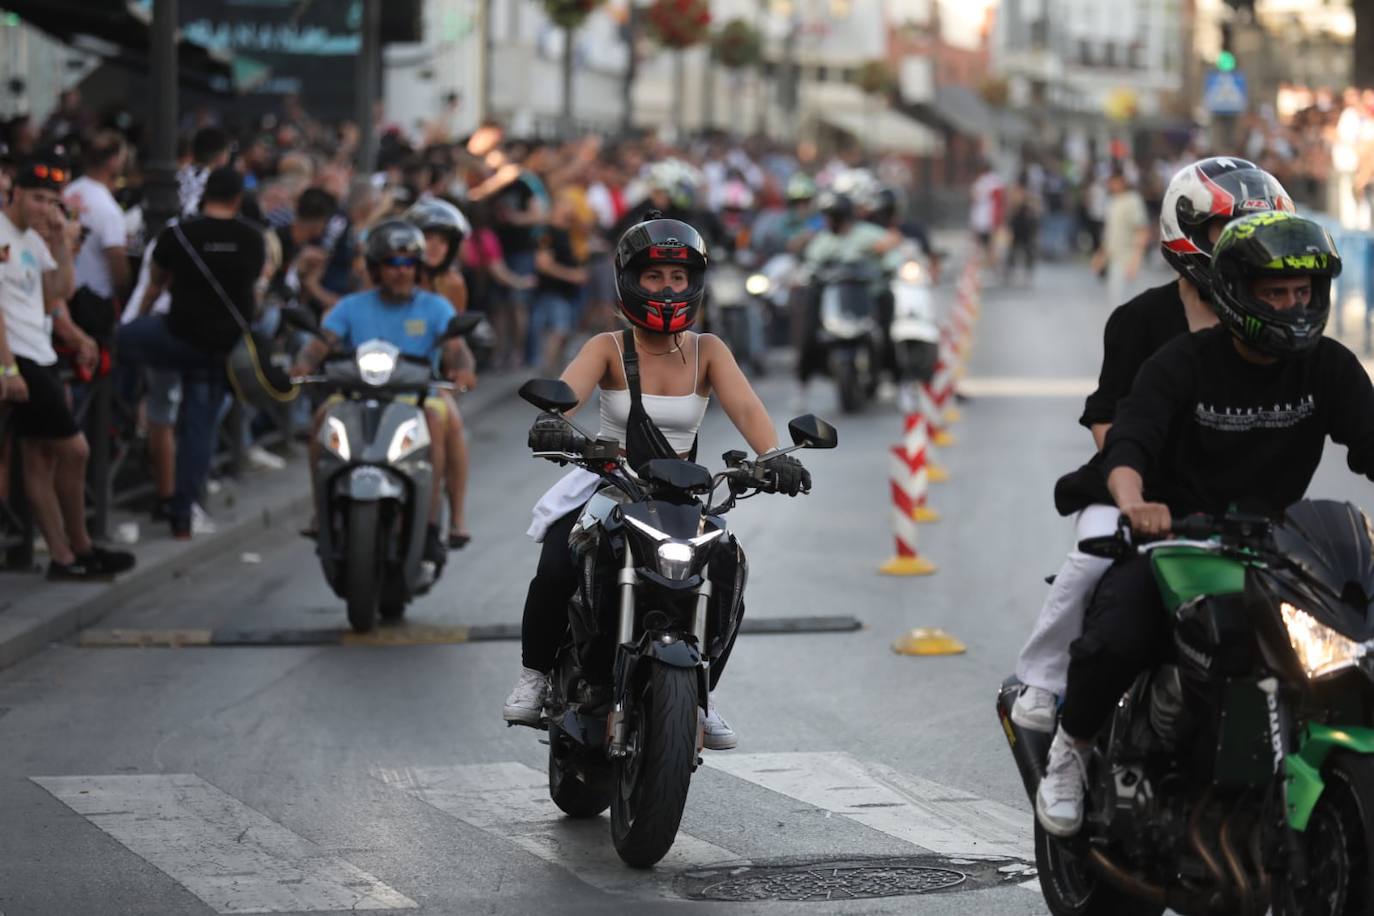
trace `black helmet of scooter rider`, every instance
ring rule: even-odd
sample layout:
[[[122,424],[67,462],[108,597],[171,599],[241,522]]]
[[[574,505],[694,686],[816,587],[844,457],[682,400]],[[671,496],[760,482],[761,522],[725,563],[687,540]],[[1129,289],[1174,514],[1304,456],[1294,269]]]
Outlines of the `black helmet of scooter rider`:
[[[1316,222],[1282,210],[1245,216],[1228,224],[1214,247],[1211,262],[1212,305],[1219,319],[1239,340],[1265,355],[1281,358],[1302,354],[1314,348],[1321,338],[1330,313],[1332,280],[1341,273],[1342,261],[1328,232]],[[1268,278],[1290,278],[1311,277],[1311,292],[1307,301],[1279,308],[1254,293],[1255,282]]]
[[[390,259],[414,259],[416,263],[416,283],[421,281],[425,243],[422,231],[411,223],[402,219],[388,219],[371,228],[367,235],[364,251],[368,271],[374,283],[380,283],[380,266]]]
[[[662,218],[658,211],[650,211],[647,219],[629,228],[616,245],[614,268],[619,308],[624,317],[633,324],[651,332],[676,334],[692,326],[703,302],[708,253],[705,241],[695,228],[679,220]],[[640,285],[641,274],[653,264],[687,268],[688,285],[682,292],[666,289],[651,292]]]
[[[855,205],[849,196],[830,190],[825,190],[819,195],[816,202],[817,210],[827,218],[832,228],[837,228],[852,221],[855,217]]]
[[[444,238],[448,246],[443,260],[438,265],[426,265],[434,274],[442,274],[448,271],[458,254],[462,241],[471,234],[471,227],[467,217],[454,205],[437,197],[419,201],[405,212],[403,219],[417,227],[423,234],[436,233]]]
[[[1247,160],[1230,157],[1212,157],[1194,162],[1175,173],[1166,190],[1159,217],[1162,255],[1172,268],[1187,279],[1206,297],[1209,293],[1212,244],[1208,227],[1214,221],[1225,223],[1250,213],[1274,210],[1294,212],[1293,201],[1275,177]]]
[[[901,202],[899,194],[894,188],[885,185],[880,187],[875,191],[869,204],[868,220],[884,228],[893,226],[901,216]]]

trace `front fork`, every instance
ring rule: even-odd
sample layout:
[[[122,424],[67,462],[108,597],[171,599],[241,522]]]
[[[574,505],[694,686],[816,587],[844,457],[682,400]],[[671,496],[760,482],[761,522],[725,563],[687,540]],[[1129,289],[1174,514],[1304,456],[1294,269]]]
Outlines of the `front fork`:
[[[624,551],[624,560],[617,579],[619,591],[619,613],[617,629],[617,651],[615,701],[608,718],[609,754],[612,758],[624,756],[626,751],[626,680],[630,673],[624,664],[626,650],[635,640],[636,592],[638,581],[632,552],[627,544]],[[701,586],[697,589],[692,631],[692,635],[704,669],[703,681],[709,684],[709,660],[706,656],[706,638],[708,617],[712,588],[709,577],[703,569]],[[704,695],[699,698],[703,709],[707,707],[708,698]],[[698,729],[698,750],[701,746],[702,735]]]

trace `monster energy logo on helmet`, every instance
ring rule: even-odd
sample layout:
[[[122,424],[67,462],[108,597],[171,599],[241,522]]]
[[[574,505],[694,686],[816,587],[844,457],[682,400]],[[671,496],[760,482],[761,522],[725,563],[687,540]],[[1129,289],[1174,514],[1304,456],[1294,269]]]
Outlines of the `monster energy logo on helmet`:
[[[1258,337],[1263,328],[1263,322],[1253,316],[1245,316],[1244,323],[1245,333],[1247,337],[1254,338]]]

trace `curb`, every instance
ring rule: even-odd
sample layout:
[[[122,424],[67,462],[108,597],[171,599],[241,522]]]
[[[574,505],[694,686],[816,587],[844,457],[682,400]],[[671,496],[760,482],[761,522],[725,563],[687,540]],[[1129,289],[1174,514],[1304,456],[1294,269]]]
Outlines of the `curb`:
[[[309,493],[263,508],[261,512],[227,524],[212,536],[192,540],[189,545],[160,560],[141,565],[108,585],[98,586],[87,583],[55,583],[48,585],[44,601],[23,601],[9,608],[0,603],[0,670],[4,670],[100,619],[115,607],[128,601],[139,593],[180,577],[187,571],[217,556],[229,554],[283,524],[289,524],[310,507]],[[481,417],[515,400],[524,376],[508,378],[509,387],[472,407],[464,414],[466,420]],[[4,575],[25,576],[23,572]]]

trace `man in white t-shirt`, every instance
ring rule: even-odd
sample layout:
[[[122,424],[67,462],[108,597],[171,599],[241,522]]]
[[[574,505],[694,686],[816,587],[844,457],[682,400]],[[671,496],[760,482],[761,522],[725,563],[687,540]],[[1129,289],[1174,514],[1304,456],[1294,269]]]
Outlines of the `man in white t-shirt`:
[[[77,346],[79,332],[65,315],[65,303],[74,290],[74,273],[66,219],[61,206],[61,189],[70,173],[65,163],[55,157],[37,157],[22,164],[15,178],[12,197],[0,216],[0,351],[0,400],[8,401],[23,460],[25,493],[35,522],[48,546],[50,560],[47,572],[49,579],[78,580],[105,579],[135,565],[131,554],[103,550],[92,543],[85,522],[85,486],[89,448],[69,408],[51,339],[54,328],[64,343]]]
[[[1006,189],[1003,181],[989,162],[984,162],[980,174],[971,187],[970,226],[986,263],[993,263],[993,247],[997,230],[1003,225],[1005,218],[1005,203]]]
[[[1092,265],[1094,270],[1099,272],[1105,269],[1108,283],[1108,301],[1114,303],[1125,301],[1128,284],[1134,281],[1141,268],[1144,254],[1150,243],[1151,227],[1146,207],[1139,193],[1129,185],[1124,170],[1117,168],[1110,174],[1107,185],[1109,196],[1107,204],[1101,246],[1095,254]]]
[[[92,138],[85,152],[85,174],[66,188],[63,197],[69,208],[78,214],[86,237],[75,260],[75,282],[78,290],[84,288],[105,300],[121,300],[127,295],[131,272],[127,256],[127,230],[125,217],[112,192],[125,169],[128,157],[127,146],[122,136],[115,131],[102,131]]]

